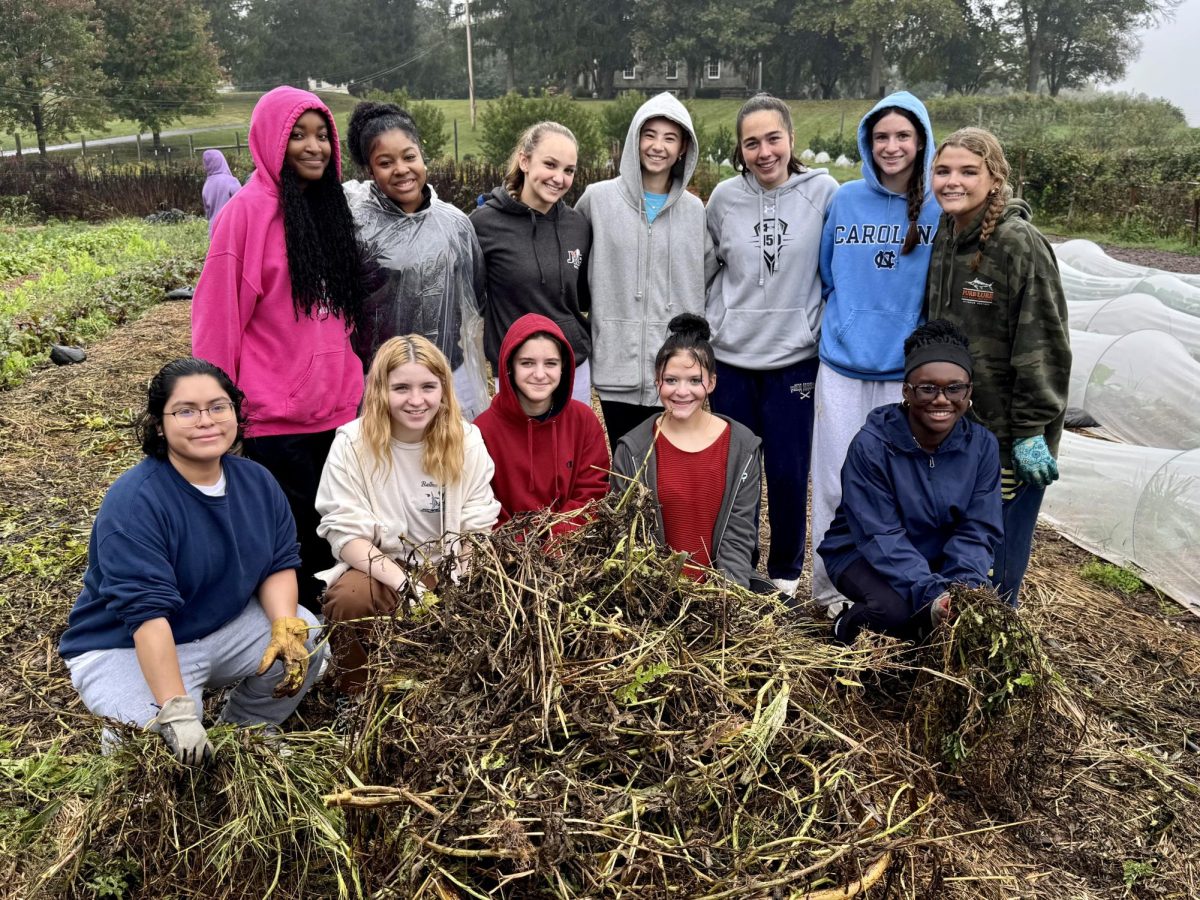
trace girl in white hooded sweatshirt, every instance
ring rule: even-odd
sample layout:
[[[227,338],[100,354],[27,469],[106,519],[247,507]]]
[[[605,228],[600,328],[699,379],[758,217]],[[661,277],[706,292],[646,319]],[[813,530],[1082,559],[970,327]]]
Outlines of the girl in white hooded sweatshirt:
[[[738,113],[734,167],[740,174],[717,185],[707,206],[707,221],[720,267],[707,293],[707,317],[713,326],[718,379],[723,389],[712,397],[713,410],[743,423],[762,439],[771,535],[767,571],[778,590],[793,595],[803,568],[807,497],[822,298],[819,257],[823,224],[838,183],[823,169],[807,170],[794,155],[794,133],[788,105],[770,95],[759,94],[745,102]]]
[[[664,91],[642,104],[631,121],[622,152],[619,177],[589,185],[575,207],[592,225],[592,242],[588,281],[591,298],[590,324],[592,340],[591,379],[599,395],[610,445],[615,449],[622,436],[662,410],[655,378],[655,357],[667,336],[667,323],[679,313],[704,314],[705,287],[717,268],[702,201],[686,191],[699,159],[698,143],[688,110],[672,95]]]

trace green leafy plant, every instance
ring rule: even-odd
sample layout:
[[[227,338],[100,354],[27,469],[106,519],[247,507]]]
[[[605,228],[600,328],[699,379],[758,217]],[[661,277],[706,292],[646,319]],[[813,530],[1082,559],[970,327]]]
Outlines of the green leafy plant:
[[[568,97],[544,93],[534,97],[523,97],[515,93],[510,93],[486,105],[480,113],[482,136],[480,143],[483,154],[488,161],[497,166],[505,166],[524,129],[541,121],[554,121],[562,124],[573,132],[579,144],[579,163],[589,164],[604,158],[604,139],[596,119],[584,106]]]
[[[1145,585],[1138,575],[1129,569],[1098,560],[1092,559],[1080,566],[1080,576],[1091,582],[1117,591],[1126,595],[1133,595],[1144,589]]]

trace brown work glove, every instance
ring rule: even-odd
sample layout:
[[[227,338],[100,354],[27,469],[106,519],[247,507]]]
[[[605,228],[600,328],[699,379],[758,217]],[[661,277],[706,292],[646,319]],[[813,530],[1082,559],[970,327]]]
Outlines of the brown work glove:
[[[271,622],[271,637],[256,674],[263,675],[278,658],[284,665],[284,675],[273,691],[273,697],[294,696],[302,687],[306,677],[309,663],[309,652],[305,644],[308,633],[308,625],[304,620],[296,617],[281,617]]]

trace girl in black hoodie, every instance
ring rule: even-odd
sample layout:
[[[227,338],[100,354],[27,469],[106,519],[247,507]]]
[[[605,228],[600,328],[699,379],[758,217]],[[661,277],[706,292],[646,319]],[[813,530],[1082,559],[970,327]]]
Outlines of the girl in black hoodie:
[[[590,404],[590,329],[583,313],[588,307],[586,264],[590,252],[591,234],[589,222],[562,200],[573,184],[578,154],[577,142],[571,131],[557,122],[540,122],[524,132],[511,156],[504,184],[494,188],[484,205],[476,209],[470,217],[484,254],[487,273],[484,345],[494,371],[498,371],[500,343],[510,327],[520,316],[533,312],[547,317],[559,326],[575,353],[576,367],[573,398]]]

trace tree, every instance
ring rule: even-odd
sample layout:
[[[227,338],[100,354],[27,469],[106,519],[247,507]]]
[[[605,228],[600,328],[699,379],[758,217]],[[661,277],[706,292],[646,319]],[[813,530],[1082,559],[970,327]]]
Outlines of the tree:
[[[981,0],[954,0],[962,20],[940,40],[911,42],[901,58],[901,71],[908,81],[941,80],[948,93],[973,94],[992,84],[1003,80],[1008,74],[1007,60],[1009,39],[992,3]]]
[[[155,149],[161,147],[161,130],[186,114],[203,114],[216,109],[216,86],[220,78],[216,49],[207,34],[208,16],[198,0],[96,0],[105,30],[105,49],[102,68],[108,80],[108,102],[113,111],[152,132]]]
[[[814,25],[832,25],[843,39],[866,50],[869,58],[868,97],[881,97],[884,93],[884,69],[889,60],[895,61],[909,42],[924,42],[927,47],[931,40],[951,33],[962,20],[953,0],[841,0],[812,10],[810,14]]]
[[[1004,13],[1015,34],[1023,69],[1025,90],[1035,94],[1040,88],[1047,65],[1053,67],[1054,75],[1050,88],[1053,96],[1064,86],[1079,84],[1095,77],[1107,80],[1119,77],[1138,48],[1132,33],[1150,23],[1172,15],[1181,0],[1031,0],[1005,0]]]
[[[745,65],[756,59],[760,51],[769,45],[775,33],[770,26],[773,0],[742,0],[734,5],[721,0],[678,0],[669,4],[648,0],[639,0],[634,12],[634,31],[639,60],[650,64],[682,59],[686,63],[688,76],[687,97],[694,99],[703,65],[710,59],[720,59]]]
[[[103,124],[104,104],[96,89],[104,82],[99,67],[101,52],[99,37],[101,29],[93,0],[0,0],[0,20],[5,24],[0,30],[0,118],[13,125],[32,127],[36,134],[39,153],[45,158],[48,136],[63,135],[76,128]]]

